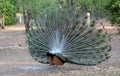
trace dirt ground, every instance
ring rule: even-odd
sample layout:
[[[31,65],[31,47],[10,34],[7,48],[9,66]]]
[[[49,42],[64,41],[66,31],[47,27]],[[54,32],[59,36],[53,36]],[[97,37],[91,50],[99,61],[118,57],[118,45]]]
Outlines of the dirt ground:
[[[0,29],[0,76],[120,76],[120,58],[120,37],[119,35],[115,35],[113,34],[117,33],[116,28],[114,27],[107,26],[105,27],[107,32],[113,35],[111,37],[111,42],[112,50],[110,54],[111,54],[111,58],[108,60],[96,66],[80,66],[66,63],[63,67],[59,66],[51,66],[44,64],[39,63],[33,60],[31,56],[30,57],[29,52],[27,48],[26,41],[26,37],[24,29],[25,29],[23,25],[19,25],[15,26],[10,26],[5,28],[7,29],[4,30]],[[98,27],[100,28],[99,25]]]

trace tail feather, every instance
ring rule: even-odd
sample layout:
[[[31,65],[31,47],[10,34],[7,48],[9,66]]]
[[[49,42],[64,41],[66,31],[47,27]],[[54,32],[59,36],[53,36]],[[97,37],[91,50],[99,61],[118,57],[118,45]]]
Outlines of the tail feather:
[[[58,10],[60,11],[52,10],[52,13],[49,9],[44,15],[40,16],[41,15],[36,15],[35,18],[34,25],[31,25],[31,28],[28,33],[27,38],[28,47],[30,51],[30,53],[33,57],[36,60],[43,63],[48,63],[47,56],[45,55],[49,52],[54,54],[58,54],[58,53],[66,58],[66,62],[71,63],[82,65],[94,65],[99,63],[109,58],[109,52],[111,47],[109,46],[108,41],[109,37],[100,30],[95,29],[94,24],[95,26],[95,21],[92,21],[89,26],[86,24],[86,20],[78,9],[70,9],[73,11],[65,10],[60,10],[62,9]]]

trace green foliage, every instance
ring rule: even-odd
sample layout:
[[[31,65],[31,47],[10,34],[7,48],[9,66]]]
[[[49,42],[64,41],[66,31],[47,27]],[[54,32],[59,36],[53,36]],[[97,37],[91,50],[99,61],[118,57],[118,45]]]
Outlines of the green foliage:
[[[57,11],[57,8],[60,6],[57,4],[57,0],[33,0],[35,1],[31,0],[26,0],[24,1],[25,9],[25,10],[27,14],[30,13],[31,17],[35,17],[35,15],[40,14],[44,15],[43,14],[44,11],[45,13],[47,9],[51,9],[51,11],[54,7]]]
[[[109,2],[109,0],[55,0],[58,1],[59,3],[63,3],[63,4],[61,4],[63,7],[66,7],[67,4],[70,8],[71,6],[82,9],[83,12],[85,12],[85,13],[89,11],[90,11],[92,16],[96,17],[96,18],[103,18],[106,17],[107,12],[105,11],[105,9],[104,9],[107,3]],[[71,4],[70,4],[71,3]],[[70,6],[69,5],[70,5]]]
[[[94,16],[97,18],[101,18],[106,17],[106,13],[104,7],[105,9],[105,5],[110,1],[108,0],[33,0],[35,1],[31,0],[25,0],[25,4],[26,10],[30,10],[31,8],[31,12],[37,13],[38,12],[39,13],[45,9],[45,8],[49,8],[54,7],[54,8],[59,6],[63,8],[70,4],[70,3],[74,4],[72,5],[78,8],[83,9],[81,10],[85,12],[85,13],[89,11],[91,11],[93,17]]]
[[[105,5],[110,1],[108,0],[76,0],[76,1],[80,8],[84,9],[82,10],[86,12],[89,11],[91,12],[92,16],[95,16],[97,18],[101,18],[106,17],[107,12],[106,14],[104,7],[105,9]]]
[[[108,10],[109,14],[110,12],[109,18],[112,24],[120,24],[120,0],[109,0],[111,1],[107,4],[109,5],[106,5],[106,10]]]
[[[4,3],[8,2],[13,5],[16,12],[19,12],[21,4],[21,1],[23,0],[0,0],[0,2],[4,2]]]
[[[7,1],[2,3],[1,1],[0,6],[0,14],[2,17],[4,13],[5,22],[5,25],[10,25],[15,24],[16,20],[16,15],[15,11],[14,6]]]

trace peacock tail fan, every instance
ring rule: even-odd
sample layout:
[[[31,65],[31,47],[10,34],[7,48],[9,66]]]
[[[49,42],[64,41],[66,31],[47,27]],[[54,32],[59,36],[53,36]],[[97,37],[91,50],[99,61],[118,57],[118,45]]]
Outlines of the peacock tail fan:
[[[47,9],[40,14],[38,14],[34,15],[34,22],[30,25],[30,29],[27,35],[27,42],[30,54],[36,61],[43,63],[48,63],[47,57],[46,53],[47,55],[48,52],[54,54],[59,54],[66,58],[66,62],[75,64],[84,65],[95,65],[109,58],[109,52],[111,49],[110,45],[108,44],[108,40],[109,36],[105,34],[104,33],[101,29],[99,30],[95,28],[95,20],[93,19],[91,19],[91,21],[90,25],[87,25],[86,22],[86,14],[79,9],[75,9],[71,8],[66,9],[56,8],[58,9],[51,8],[53,9]]]

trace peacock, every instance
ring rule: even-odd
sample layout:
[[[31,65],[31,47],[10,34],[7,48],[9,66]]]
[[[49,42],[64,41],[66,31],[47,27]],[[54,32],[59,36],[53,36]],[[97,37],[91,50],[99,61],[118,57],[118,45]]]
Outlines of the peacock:
[[[96,29],[95,27],[96,23],[93,17],[91,20],[89,26],[86,22],[87,18],[86,14],[79,9],[75,8],[69,8],[63,9],[59,8],[54,8],[50,9],[47,9],[41,13],[35,14],[33,19],[35,20],[31,23],[30,28],[27,34],[27,42],[30,54],[35,60],[41,63],[48,64],[48,63],[52,65],[52,61],[55,56],[57,61],[59,64],[58,65],[63,65],[62,63],[65,63],[65,62],[73,64],[82,65],[95,65],[101,63],[101,62],[106,60],[110,57],[109,53],[111,49],[111,47],[108,42],[109,37],[107,34],[106,35],[102,29]],[[55,64],[55,63],[53,63],[54,66]],[[58,64],[56,62],[56,65]],[[63,62],[61,63],[59,62]]]

